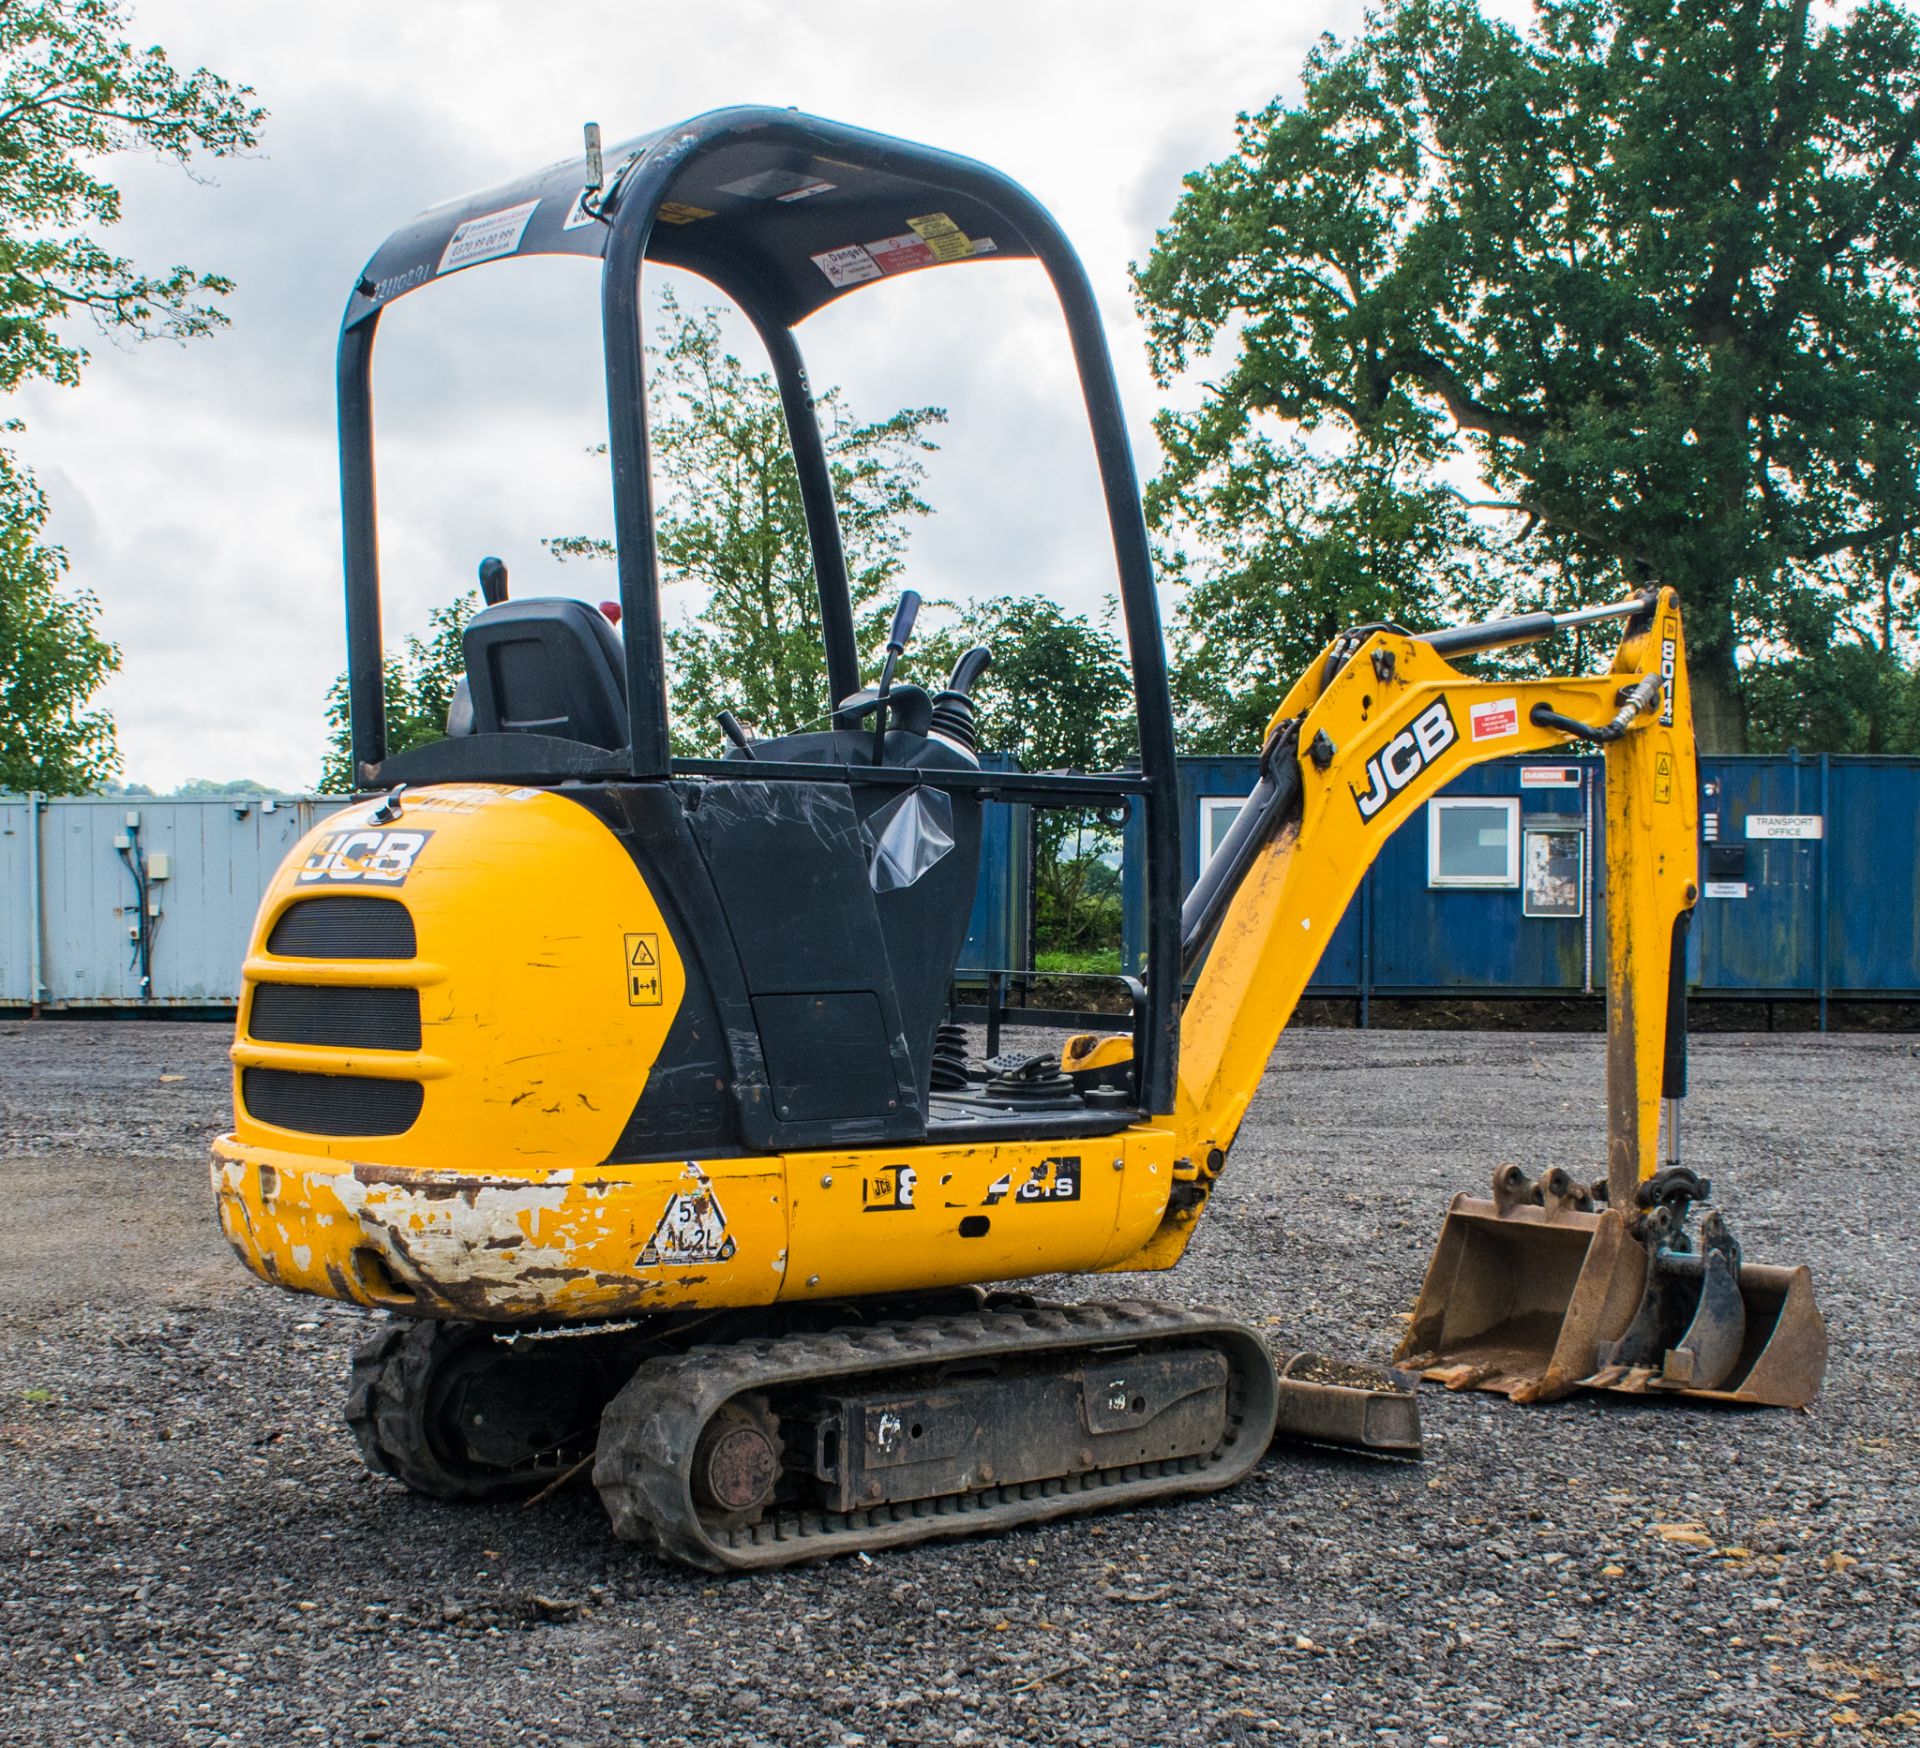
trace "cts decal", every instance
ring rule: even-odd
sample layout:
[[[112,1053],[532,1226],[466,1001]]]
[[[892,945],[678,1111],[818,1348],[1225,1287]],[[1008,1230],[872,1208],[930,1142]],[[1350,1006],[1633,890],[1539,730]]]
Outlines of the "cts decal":
[[[1027,1180],[1021,1184],[1015,1194],[1015,1200],[1022,1203],[1069,1202],[1079,1200],[1081,1180],[1080,1159],[1077,1155],[1044,1159],[1029,1169]]]
[[[1662,706],[1660,721],[1662,725],[1670,726],[1673,722],[1675,709],[1674,690],[1676,662],[1676,638],[1670,634],[1662,638],[1660,671],[1663,683]]]
[[[1004,1174],[989,1185],[980,1205],[992,1208],[1011,1196],[1016,1205],[1079,1201],[1082,1177],[1080,1156],[1047,1157],[1024,1169],[1024,1175],[1016,1187],[1013,1173]]]
[[[1409,728],[1394,736],[1381,751],[1368,760],[1365,769],[1369,787],[1364,791],[1349,787],[1362,818],[1369,820],[1424,769],[1457,741],[1458,733],[1445,698],[1440,697],[1424,709]]]
[[[355,830],[325,835],[296,874],[297,883],[351,883],[390,886],[403,884],[432,835],[430,831],[397,830]]]

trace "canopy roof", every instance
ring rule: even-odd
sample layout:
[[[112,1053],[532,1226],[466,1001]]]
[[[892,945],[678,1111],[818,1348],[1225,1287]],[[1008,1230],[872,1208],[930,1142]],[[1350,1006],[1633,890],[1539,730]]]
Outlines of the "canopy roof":
[[[373,254],[349,301],[344,325],[363,323],[397,298],[454,271],[509,257],[542,254],[605,255],[613,217],[634,199],[654,206],[645,258],[699,273],[757,316],[791,326],[852,289],[907,271],[971,260],[1032,256],[1035,251],[1011,215],[1031,202],[1009,179],[975,161],[781,109],[746,107],[716,111],[606,150],[606,188],[588,203],[584,154],[430,210],[399,229]]]

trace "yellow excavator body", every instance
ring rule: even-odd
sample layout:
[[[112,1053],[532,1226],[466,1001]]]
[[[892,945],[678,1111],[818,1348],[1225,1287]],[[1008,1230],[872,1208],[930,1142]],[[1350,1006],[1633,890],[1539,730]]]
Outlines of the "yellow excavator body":
[[[1637,1188],[1656,1175],[1676,929],[1694,902],[1697,791],[1678,603],[1666,590],[1604,676],[1516,681],[1469,678],[1414,635],[1375,632],[1316,696],[1290,694],[1268,732],[1288,726],[1303,784],[1297,816],[1271,838],[1235,889],[1184,1009],[1176,1112],[1105,1135],[943,1146],[936,1141],[614,1164],[619,1139],[687,992],[686,958],[636,863],[601,820],[560,793],[488,784],[448,785],[408,794],[397,830],[373,826],[374,801],[326,819],[290,855],[263,902],[248,956],[235,1059],[236,1130],[215,1146],[214,1183],[223,1229],[246,1264],[274,1284],[401,1312],[492,1321],[583,1320],[892,1294],[1057,1274],[1171,1268],[1186,1246],[1283,1027],[1360,879],[1390,834],[1450,778],[1486,757],[1563,747],[1566,732],[1531,720],[1536,708],[1595,722],[1651,681],[1661,697],[1608,746],[1608,1206],[1595,1210],[1581,1185],[1556,1197],[1457,1198],[1399,1358],[1439,1379],[1541,1400],[1600,1376],[1599,1347],[1623,1334],[1644,1294],[1644,1250],[1628,1233]],[[1801,1403],[1817,1389],[1824,1346],[1807,1281],[1744,1265],[1756,1334],[1784,1321],[1788,1339],[1748,1345],[1730,1391],[1716,1378],[1703,1391]],[[278,1084],[324,1090],[367,1078],[418,1096],[417,1116],[389,1139],[317,1139],[260,1117],[261,1090]],[[284,1041],[277,998],[317,988],[401,996],[418,1019],[401,1049]],[[404,911],[408,956],[331,958],[275,945],[316,897]],[[1128,1059],[1128,1039],[1070,1040],[1062,1067],[1086,1070]],[[1600,1381],[1644,1391],[1653,1379],[1644,1365]]]
[[[298,844],[266,893],[248,950],[233,1058],[235,1127],[213,1147],[212,1188],[226,1238],[263,1280],[391,1313],[356,1357],[347,1412],[368,1465],[442,1500],[526,1495],[589,1466],[617,1533],[710,1569],[749,1569],[1220,1489],[1249,1472],[1275,1431],[1417,1451],[1412,1399],[1311,1355],[1276,1356],[1243,1324],[1162,1302],[1043,1305],[1005,1282],[1173,1268],[1193,1236],[1285,1025],[1368,866],[1419,807],[1477,762],[1589,743],[1607,760],[1608,1056],[1604,1175],[1591,1185],[1502,1163],[1490,1199],[1456,1198],[1399,1357],[1435,1379],[1539,1401],[1581,1386],[1793,1403],[1818,1388],[1825,1338],[1804,1272],[1748,1266],[1702,1180],[1677,1161],[1677,1100],[1684,1091],[1684,938],[1697,890],[1697,785],[1679,601],[1673,591],[1428,633],[1374,625],[1338,635],[1281,700],[1261,741],[1256,788],[1182,904],[1178,773],[1150,547],[1096,302],[1071,248],[1033,197],[985,166],[786,110],[725,110],[559,165],[420,216],[375,252],[349,298],[338,353],[352,749],[359,797]],[[919,603],[905,593],[867,687],[828,458],[792,329],[816,309],[898,272],[1022,257],[1045,269],[1067,319],[1112,534],[1133,673],[1139,764],[1107,774],[991,770],[972,691],[992,652],[967,650],[938,694],[895,680]],[[510,600],[502,561],[487,559],[446,738],[394,752],[386,738],[372,432],[372,346],[387,309],[448,273],[527,253],[600,260],[619,613],[567,598]],[[739,303],[765,341],[787,422],[818,594],[828,726],[761,738],[723,711],[724,758],[674,756],[648,467],[641,272],[653,260],[693,269]],[[947,1007],[977,881],[983,805],[998,800],[1140,818],[1147,943],[1129,1031],[979,1064]],[[1456,661],[1615,620],[1624,630],[1607,672],[1520,678]]]

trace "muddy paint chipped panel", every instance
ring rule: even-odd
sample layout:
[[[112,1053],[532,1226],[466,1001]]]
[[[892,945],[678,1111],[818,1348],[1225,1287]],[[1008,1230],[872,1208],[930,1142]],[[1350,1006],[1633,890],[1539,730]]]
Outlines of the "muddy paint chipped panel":
[[[536,1176],[431,1172],[262,1151],[228,1137],[216,1144],[211,1176],[224,1230],[243,1261],[262,1277],[292,1288],[417,1313],[495,1321],[606,1317],[671,1307],[767,1303],[778,1290],[778,1273],[757,1265],[784,1252],[788,1239],[783,1173],[778,1161],[724,1161],[707,1170],[677,1163],[557,1171]],[[654,1240],[676,1207],[693,1210],[665,1267]],[[265,1221],[263,1181],[274,1184],[273,1220]]]

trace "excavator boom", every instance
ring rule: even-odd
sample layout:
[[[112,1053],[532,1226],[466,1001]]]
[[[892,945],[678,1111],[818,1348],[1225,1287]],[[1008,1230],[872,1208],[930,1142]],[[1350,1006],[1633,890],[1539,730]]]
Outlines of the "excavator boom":
[[[1384,627],[1339,638],[1295,686],[1268,726],[1257,788],[1185,909],[1183,942],[1195,986],[1184,1011],[1176,1126],[1204,1191],[1221,1167],[1284,1027],[1361,879],[1393,833],[1452,778],[1485,759],[1590,743],[1607,761],[1605,1175],[1591,1185],[1551,1171],[1541,1185],[1510,1164],[1497,1173],[1494,1198],[1456,1197],[1398,1360],[1439,1380],[1539,1401],[1587,1384],[1785,1404],[1810,1401],[1824,1373],[1825,1335],[1805,1270],[1743,1266],[1718,1214],[1707,1215],[1698,1251],[1684,1229],[1687,1209],[1710,1189],[1678,1162],[1678,1109],[1685,1092],[1685,940],[1697,889],[1698,787],[1680,609],[1674,591],[1660,588],[1613,608],[1628,624],[1606,675],[1523,679],[1469,677],[1447,659],[1544,636],[1601,614],[1548,615],[1420,637]],[[1113,1267],[1169,1266],[1192,1236],[1200,1203],[1176,1201],[1142,1252]],[[1659,1155],[1663,1108],[1667,1112],[1668,1158]]]

